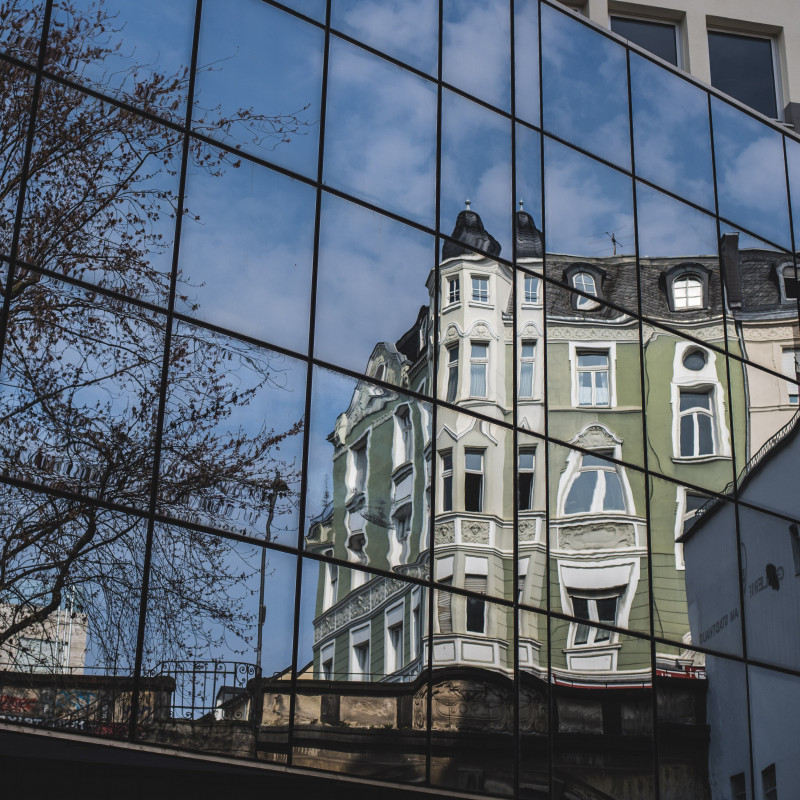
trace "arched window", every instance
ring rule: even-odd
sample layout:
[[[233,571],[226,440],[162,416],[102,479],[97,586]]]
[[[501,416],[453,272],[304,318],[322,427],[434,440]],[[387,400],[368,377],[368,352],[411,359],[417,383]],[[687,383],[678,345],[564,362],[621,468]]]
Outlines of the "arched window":
[[[580,461],[564,501],[564,515],[587,513],[620,512],[626,513],[627,509],[623,487],[617,465],[597,455],[587,453],[579,456]]]
[[[698,276],[691,274],[686,274],[675,278],[672,284],[673,300],[674,309],[679,310],[699,308],[704,308],[704,303],[703,292],[704,287],[703,282]]]
[[[594,297],[598,297],[597,287],[595,277],[587,272],[579,272],[574,274],[573,279],[573,287],[577,290]],[[594,309],[598,304],[596,301],[584,296],[576,296],[576,308],[583,310]]]

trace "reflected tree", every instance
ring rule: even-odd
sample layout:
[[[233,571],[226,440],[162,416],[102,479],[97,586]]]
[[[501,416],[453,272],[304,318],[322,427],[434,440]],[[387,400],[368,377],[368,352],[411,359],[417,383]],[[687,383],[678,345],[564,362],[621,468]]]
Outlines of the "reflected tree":
[[[0,61],[0,241],[9,254],[20,188],[27,181],[17,253],[19,260],[3,286],[6,317],[0,392],[0,470],[20,484],[0,487],[3,538],[0,553],[0,648],[11,649],[68,604],[84,615],[95,662],[125,670],[133,661],[147,523],[127,508],[273,538],[279,526],[295,526],[300,471],[293,455],[302,432],[302,411],[283,413],[277,426],[268,419],[271,408],[288,406],[292,364],[283,356],[188,325],[175,325],[166,362],[167,320],[148,304],[166,305],[172,288],[172,242],[177,213],[190,225],[198,219],[181,205],[177,186],[184,136],[155,118],[183,116],[189,84],[188,69],[169,75],[128,58],[122,72],[110,66],[124,47],[124,26],[100,3],[56,2],[47,48],[47,64],[76,83],[87,83],[151,114],[144,116],[101,101],[69,85],[43,80],[38,97],[30,161],[23,176],[25,141],[30,129],[34,79],[23,67]],[[166,527],[154,536],[152,614],[145,647],[158,658],[203,657],[224,640],[229,652],[249,646],[252,617],[242,594],[231,589],[258,568],[236,559],[227,540],[189,530],[173,536]],[[222,118],[216,108],[195,111],[195,127],[211,135],[243,124],[274,147],[286,143],[309,124],[298,114],[267,116],[246,108]],[[37,48],[42,4],[10,1],[0,4],[0,32],[6,51],[29,60]],[[213,176],[238,166],[237,156],[188,142],[189,157]],[[169,390],[162,428],[160,484],[153,478],[162,374],[167,374]],[[174,277],[176,294],[191,303],[193,288],[179,274]],[[68,282],[75,279],[116,292],[116,298]],[[49,486],[51,495],[32,490],[33,486]]]

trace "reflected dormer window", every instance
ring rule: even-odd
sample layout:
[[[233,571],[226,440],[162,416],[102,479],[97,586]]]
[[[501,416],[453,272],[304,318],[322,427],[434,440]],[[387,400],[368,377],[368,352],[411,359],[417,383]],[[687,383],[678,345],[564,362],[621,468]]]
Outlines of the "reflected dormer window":
[[[604,296],[604,283],[607,277],[605,271],[599,267],[588,263],[574,263],[564,271],[564,282],[574,290],[571,294],[571,304],[573,309],[584,312],[598,308]]]
[[[699,308],[703,308],[703,285],[701,280],[697,276],[691,275],[676,278],[673,283],[673,301],[676,310]]]
[[[665,273],[662,286],[666,293],[670,312],[682,312],[709,308],[709,271],[700,264],[683,264],[672,268]]]
[[[573,285],[575,289],[585,294],[594,297],[598,296],[597,288],[595,278],[591,274],[584,272],[578,272],[573,277]],[[583,310],[589,310],[597,307],[598,303],[590,297],[582,296],[576,297],[576,308]]]
[[[795,301],[798,297],[798,281],[794,266],[791,264],[778,266],[778,278],[781,294],[781,302],[786,302]]]

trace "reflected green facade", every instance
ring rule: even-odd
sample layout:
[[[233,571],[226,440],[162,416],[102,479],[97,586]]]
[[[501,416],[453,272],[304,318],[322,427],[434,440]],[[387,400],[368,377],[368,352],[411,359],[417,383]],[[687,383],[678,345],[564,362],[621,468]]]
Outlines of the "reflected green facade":
[[[793,490],[800,365],[797,252],[800,145],[795,137],[546,0],[418,3],[214,1],[168,5],[7,0],[0,4],[1,253],[0,450],[0,721],[241,760],[269,769],[284,766],[470,796],[596,800],[768,798],[796,786],[797,604],[800,508]]]

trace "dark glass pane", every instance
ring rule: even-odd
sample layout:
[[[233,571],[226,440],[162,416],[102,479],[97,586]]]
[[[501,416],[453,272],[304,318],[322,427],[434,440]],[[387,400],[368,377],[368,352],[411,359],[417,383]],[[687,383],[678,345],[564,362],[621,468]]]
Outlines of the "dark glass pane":
[[[685,391],[680,392],[680,411],[695,408],[701,408],[710,409],[710,395],[706,392],[700,393]]]
[[[518,477],[518,494],[519,510],[529,510],[532,508],[533,496],[533,473],[520,473]]]
[[[604,469],[603,474],[605,478],[605,494],[603,504],[603,510],[610,511],[625,511],[625,505],[622,487],[619,476],[614,472]]]
[[[712,454],[714,450],[712,423],[712,419],[709,415],[703,414],[697,414],[697,420],[699,440],[698,454],[703,455]]]
[[[677,30],[675,24],[663,23],[612,16],[610,20],[611,30],[674,65],[678,66],[677,55]]]
[[[683,359],[683,363],[686,368],[692,371],[698,371],[704,368],[707,362],[707,358],[704,352],[697,350],[689,352]]]
[[[466,632],[480,633],[484,633],[485,627],[485,601],[475,598],[467,598]]]
[[[590,511],[592,506],[592,501],[597,483],[599,473],[596,471],[585,471],[580,473],[573,483],[569,491],[565,506],[565,514],[584,513]]]
[[[773,42],[768,38],[759,38],[715,31],[708,31],[711,78],[712,85],[773,119],[778,117],[774,69]]]
[[[680,456],[689,457],[695,455],[695,419],[694,415],[687,415],[680,418]]]
[[[465,492],[464,505],[465,511],[472,512],[482,512],[482,490],[483,480],[481,475],[467,473],[465,476]]]

